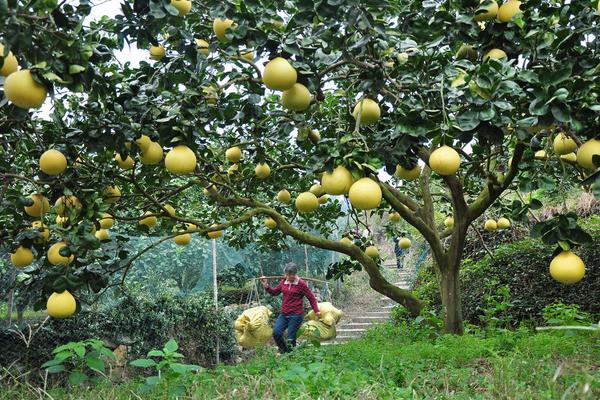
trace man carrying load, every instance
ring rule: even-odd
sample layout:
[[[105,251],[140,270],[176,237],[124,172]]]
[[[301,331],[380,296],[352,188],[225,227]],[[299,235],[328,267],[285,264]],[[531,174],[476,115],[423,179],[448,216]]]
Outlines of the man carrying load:
[[[287,263],[284,268],[284,273],[285,277],[276,287],[272,288],[264,276],[260,278],[262,285],[268,293],[274,296],[283,293],[281,312],[275,324],[273,331],[273,337],[281,353],[291,352],[291,348],[296,345],[296,334],[304,319],[304,313],[303,298],[307,297],[314,312],[318,320],[320,313],[316,299],[304,280],[297,276],[297,266],[293,263]],[[290,344],[289,346],[283,335],[287,327],[287,334]]]

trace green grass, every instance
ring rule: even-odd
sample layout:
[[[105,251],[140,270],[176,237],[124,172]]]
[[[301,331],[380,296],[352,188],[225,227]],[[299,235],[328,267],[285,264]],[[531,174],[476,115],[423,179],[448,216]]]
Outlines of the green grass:
[[[313,347],[302,348],[289,355],[276,358],[272,349],[264,349],[248,362],[234,366],[224,366],[185,378],[186,398],[203,399],[475,399],[594,399],[600,397],[600,346],[597,335],[584,334],[570,337],[563,332],[532,333],[526,330],[493,334],[487,337],[470,335],[460,337],[447,335],[430,340],[405,329],[386,326],[373,331],[364,339],[343,345],[317,348]],[[73,390],[52,389],[47,392],[55,399],[125,399],[144,398],[161,399],[169,397],[169,387],[163,385],[151,393],[140,392],[140,380],[133,380],[121,385],[103,384],[94,388]],[[23,387],[8,388],[9,399],[44,397]]]

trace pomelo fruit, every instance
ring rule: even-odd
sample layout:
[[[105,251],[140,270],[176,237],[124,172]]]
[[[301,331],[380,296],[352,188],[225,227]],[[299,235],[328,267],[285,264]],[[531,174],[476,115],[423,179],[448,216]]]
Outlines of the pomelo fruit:
[[[98,220],[101,229],[108,229],[112,227],[114,223],[114,218],[111,214],[105,213],[103,213],[103,217]]]
[[[327,193],[331,195],[339,195],[347,193],[352,185],[353,181],[352,174],[343,166],[339,166],[330,173],[325,171],[321,178],[321,183],[323,190]]]
[[[202,39],[195,39],[195,41],[197,49],[198,52],[206,56],[209,54],[209,43],[206,41]]]
[[[48,240],[50,232],[48,228],[44,225],[42,221],[38,220],[32,222],[32,227],[33,229],[37,229],[41,237],[41,240],[37,239],[34,241],[37,243],[42,243]]]
[[[562,132],[555,136],[553,143],[553,147],[555,154],[560,155],[564,155],[575,152],[577,148],[577,143],[570,137],[565,134]]]
[[[407,249],[411,247],[411,240],[407,238],[401,238],[399,242],[399,247],[402,249]]]
[[[299,212],[304,213],[311,212],[315,210],[319,207],[319,203],[317,197],[313,193],[309,192],[303,192],[297,197],[295,201],[295,205]]]
[[[284,91],[292,88],[296,82],[297,78],[297,73],[293,66],[285,59],[281,57],[277,57],[267,63],[264,69],[262,76],[263,83],[270,89]]]
[[[226,158],[229,162],[234,163],[235,163],[239,162],[242,156],[241,149],[237,146],[233,146],[235,147],[228,148],[225,153]]]
[[[76,301],[69,291],[66,290],[61,293],[54,292],[48,299],[46,304],[48,315],[54,318],[60,319],[69,317],[75,313],[76,309]]]
[[[2,66],[0,69],[0,75],[5,76],[5,77],[17,71],[18,67],[18,62],[16,58],[10,50],[5,57],[4,52],[5,49],[3,44],[0,44],[0,57],[4,58]]]
[[[444,221],[444,226],[447,228],[453,228],[454,226],[454,218],[452,217],[447,217]]]
[[[44,196],[40,194],[31,194],[30,197],[33,201],[33,204],[30,206],[25,206],[24,209],[27,214],[34,217],[39,217],[45,214],[49,211],[50,207],[48,199]]]
[[[66,210],[74,210],[75,214],[79,214],[82,209],[82,204],[76,196],[72,195],[63,195],[57,199],[54,206],[56,211],[59,216],[65,216],[69,212]]]
[[[582,280],[586,270],[585,265],[582,259],[571,251],[563,251],[554,257],[550,264],[549,268],[550,276],[557,281],[566,284],[573,284]]]
[[[421,172],[421,166],[417,165],[411,169],[406,169],[400,165],[397,165],[396,169],[395,174],[398,178],[410,181],[417,179],[420,176]]]
[[[378,259],[379,257],[379,252],[376,246],[368,246],[365,250],[365,254],[369,257],[370,257],[374,259]]]
[[[483,60],[484,61],[486,61],[490,59],[494,59],[498,60],[500,59],[507,58],[507,55],[503,50],[495,48],[490,50],[484,55]]]
[[[182,233],[184,234],[180,234],[174,237],[174,242],[178,245],[188,245],[191,241],[191,234],[187,233]]]
[[[215,231],[209,231],[207,234],[209,238],[214,239],[221,237],[223,235],[223,231],[221,230],[217,230]],[[213,227],[217,226],[218,225],[214,224],[210,226]]]
[[[502,217],[503,218],[498,219],[497,224],[497,228],[500,229],[505,229],[509,228],[511,224],[510,222],[511,221],[506,218]]]
[[[117,153],[115,156],[115,160],[121,169],[126,170],[128,170],[132,168],[134,164],[134,160],[128,155],[125,159],[125,160],[122,159],[120,154]]]
[[[14,72],[7,76],[4,82],[4,93],[7,99],[11,101],[16,106],[23,109],[38,108],[44,103],[47,95],[47,90],[45,86],[39,83],[34,80],[30,70],[26,69]]]
[[[256,165],[255,170],[255,174],[258,178],[263,179],[265,179],[270,176],[271,170],[268,164],[264,163],[260,163]]]
[[[149,228],[153,227],[157,222],[157,217],[149,214],[153,214],[149,212],[147,212],[143,215],[150,215],[151,216],[146,216],[142,218],[138,221],[138,224],[147,226]]]
[[[495,231],[498,228],[497,223],[495,220],[490,220],[492,219],[485,221],[484,228],[486,231],[491,232]]]
[[[195,153],[186,145],[178,145],[168,152],[165,158],[165,166],[168,171],[174,174],[180,175],[181,174],[188,174],[195,171],[197,160]]]
[[[395,222],[399,222],[401,221],[401,217],[399,213],[397,212],[393,212],[389,214],[389,217],[390,221]]]
[[[600,139],[593,138],[582,144],[582,146],[578,149],[577,154],[577,163],[582,167],[589,170],[596,170],[596,167],[593,162],[593,156],[596,155],[600,156]]]
[[[307,109],[310,105],[311,101],[311,95],[308,89],[303,85],[299,83],[295,83],[292,87],[282,92],[281,101],[282,105],[286,108],[293,111],[303,111]]]
[[[109,239],[109,231],[106,229],[100,229],[95,232],[95,238],[101,241],[104,241]]]
[[[477,9],[474,17],[474,21],[479,22],[484,21],[491,20],[495,19],[497,15],[499,10],[499,6],[495,0],[481,0],[479,8]]]
[[[289,191],[285,189],[283,189],[278,192],[277,197],[278,201],[282,202],[283,203],[289,203],[291,199],[291,196]]]
[[[513,19],[513,17],[522,12],[520,9],[521,1],[515,0],[508,0],[500,6],[497,12],[498,20],[501,22],[507,23]]]
[[[460,166],[461,162],[460,156],[456,150],[451,147],[445,145],[437,149],[432,152],[429,158],[429,165],[432,170],[441,175],[445,175],[446,176],[455,174],[458,170]]]
[[[353,207],[361,210],[365,210],[377,208],[380,204],[382,199],[382,192],[378,183],[372,179],[366,177],[358,180],[350,187],[349,196],[350,201]]]
[[[213,22],[213,30],[215,34],[219,41],[223,42],[227,42],[229,41],[226,36],[226,33],[227,29],[231,28],[233,24],[233,21],[229,19],[224,19],[216,18]]]
[[[104,201],[107,203],[112,204],[118,202],[121,196],[121,192],[119,187],[115,186],[108,186],[105,190],[103,194]]]
[[[64,257],[60,254],[60,250],[64,247],[66,247],[66,243],[62,242],[57,242],[51,246],[48,250],[47,254],[47,258],[50,263],[54,265],[69,265],[74,259],[74,255],[71,254],[69,257]]]
[[[354,108],[353,112],[353,116],[356,121],[357,118],[360,111],[360,125],[368,125],[376,123],[379,119],[381,114],[380,108],[376,101],[366,98],[357,103]]]
[[[10,254],[11,263],[18,268],[23,268],[29,265],[33,262],[33,253],[31,249],[23,246],[20,246],[12,252]]]
[[[164,153],[162,148],[159,143],[154,142],[150,142],[146,148],[141,152],[140,156],[140,160],[142,164],[147,165],[154,165],[159,164],[163,157]]]
[[[265,226],[270,229],[274,229],[277,227],[277,223],[273,218],[269,217],[266,217],[264,221]]]
[[[179,14],[180,17],[185,16],[190,11],[192,6],[192,2],[189,0],[171,0],[171,1],[170,5],[174,7],[178,10]]]
[[[64,172],[67,166],[67,162],[66,158],[60,151],[53,149],[49,149],[43,153],[39,160],[39,163],[41,171],[48,175],[55,176],[60,174]]]
[[[164,57],[166,53],[165,49],[163,45],[159,45],[157,46],[151,46],[149,49],[151,59],[156,60],[154,61],[159,61]]]

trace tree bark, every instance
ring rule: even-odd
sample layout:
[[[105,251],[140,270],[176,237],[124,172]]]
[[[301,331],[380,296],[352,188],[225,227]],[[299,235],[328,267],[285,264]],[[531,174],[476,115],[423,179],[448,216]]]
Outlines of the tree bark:
[[[441,270],[440,279],[441,294],[445,325],[445,331],[449,333],[460,335],[464,334],[462,306],[460,288],[458,269],[456,265],[451,268],[445,268]]]

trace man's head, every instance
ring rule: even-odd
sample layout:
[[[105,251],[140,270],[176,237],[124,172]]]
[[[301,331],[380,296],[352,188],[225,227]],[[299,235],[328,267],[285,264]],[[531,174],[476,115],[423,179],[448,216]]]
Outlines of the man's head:
[[[297,265],[294,263],[286,263],[284,267],[284,274],[287,281],[292,282],[296,279],[297,273]]]

